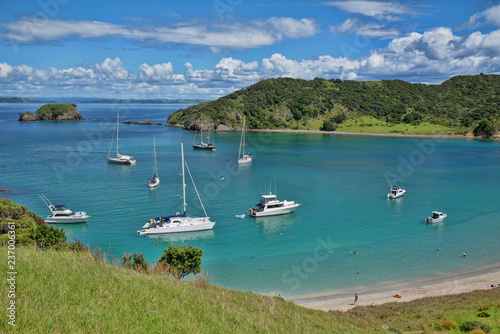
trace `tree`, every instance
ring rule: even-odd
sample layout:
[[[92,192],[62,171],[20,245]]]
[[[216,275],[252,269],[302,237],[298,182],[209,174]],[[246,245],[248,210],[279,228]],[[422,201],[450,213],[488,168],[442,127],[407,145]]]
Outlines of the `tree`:
[[[165,265],[168,265],[172,271],[172,275],[178,279],[182,279],[184,277],[189,274],[198,274],[201,270],[201,259],[203,254],[202,250],[198,248],[191,245],[175,246],[170,243],[169,247],[165,250],[158,262]]]
[[[36,225],[31,231],[31,239],[35,241],[37,246],[42,249],[46,249],[60,245],[65,243],[66,239],[65,233],[64,233],[63,229],[59,230],[58,228],[46,225]]]
[[[336,125],[333,121],[329,120],[325,121],[324,120],[322,127],[319,129],[322,131],[335,131],[336,129]]]
[[[479,136],[484,136],[488,138],[492,136],[493,136],[496,131],[496,129],[494,125],[490,120],[485,119],[484,118],[474,130],[474,135]]]

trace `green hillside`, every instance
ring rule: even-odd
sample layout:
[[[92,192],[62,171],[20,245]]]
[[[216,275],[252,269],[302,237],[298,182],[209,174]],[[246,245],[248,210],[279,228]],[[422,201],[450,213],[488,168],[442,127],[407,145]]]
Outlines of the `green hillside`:
[[[383,127],[382,131],[373,132],[391,132],[391,127],[397,126],[392,133],[411,129],[416,133],[440,132],[451,133],[464,133],[472,130],[483,120],[489,120],[498,128],[500,97],[500,75],[481,75],[454,77],[438,85],[413,84],[398,80],[368,81],[343,81],[339,79],[326,80],[319,78],[309,81],[300,79],[282,78],[263,80],[253,85],[213,101],[200,103],[177,111],[169,116],[167,124],[188,129],[199,129],[200,112],[208,125],[219,130],[232,130],[241,128],[243,115],[247,118],[247,128],[252,129],[303,129],[318,130],[331,123],[337,130],[347,130],[351,127],[360,126],[370,127],[375,126]]]

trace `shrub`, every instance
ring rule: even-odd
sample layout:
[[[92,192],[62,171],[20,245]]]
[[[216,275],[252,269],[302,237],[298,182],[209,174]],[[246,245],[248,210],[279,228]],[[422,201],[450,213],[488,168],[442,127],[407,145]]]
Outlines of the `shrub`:
[[[123,260],[123,268],[132,269],[138,271],[147,271],[148,269],[148,263],[144,258],[144,254],[135,252],[133,254],[125,253],[122,258]]]
[[[198,274],[201,270],[201,259],[203,254],[202,250],[198,248],[191,245],[175,246],[172,243],[168,248],[164,250],[164,252],[158,262],[168,265],[173,276],[178,279],[182,279],[184,277],[189,274]]]
[[[330,121],[324,121],[322,127],[319,129],[322,131],[334,131],[336,130],[336,126],[334,122]]]
[[[193,285],[194,286],[198,288],[203,288],[209,285],[210,274],[205,272],[201,271],[199,275],[195,275],[192,279],[191,281]]]
[[[476,315],[479,317],[489,317],[491,316],[490,313],[489,313],[486,311],[481,311]]]
[[[487,333],[491,331],[491,327],[487,325],[480,322],[480,321],[473,320],[471,321],[467,321],[463,323],[460,327],[460,330],[467,332],[469,332],[473,330],[478,329],[482,330]]]
[[[34,240],[37,246],[42,249],[47,249],[53,247],[60,246],[65,243],[66,239],[63,229],[59,230],[58,228],[46,225],[38,225],[32,229],[30,237]]]
[[[457,325],[454,321],[450,320],[445,320],[441,323],[440,328],[440,329],[445,330],[449,330],[457,327]]]

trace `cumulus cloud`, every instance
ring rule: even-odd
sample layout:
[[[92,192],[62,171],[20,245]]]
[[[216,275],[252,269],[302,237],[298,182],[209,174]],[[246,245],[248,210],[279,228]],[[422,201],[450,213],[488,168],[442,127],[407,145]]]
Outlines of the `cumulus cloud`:
[[[398,78],[415,82],[439,82],[457,74],[494,73],[500,72],[500,29],[486,34],[475,32],[466,36],[457,36],[449,28],[440,27],[421,33],[414,32],[391,40],[386,47],[371,51],[369,55],[354,59],[325,55],[311,59],[295,60],[279,53],[275,53],[259,61],[246,62],[232,57],[221,58],[212,68],[197,69],[187,61],[182,70],[176,70],[170,61],[157,64],[142,64],[136,69],[127,69],[120,58],[105,58],[101,64],[87,64],[64,69],[49,68],[39,69],[24,65],[13,66],[6,63],[0,63],[0,95],[35,96],[95,96],[135,98],[216,98],[252,84],[261,79],[273,77],[287,77],[312,79],[316,77],[367,80]]]
[[[411,7],[393,0],[388,2],[381,1],[355,0],[353,1],[333,1],[323,2],[327,5],[336,7],[346,12],[363,15],[369,17],[391,21],[401,20],[401,16],[411,13]]]
[[[124,38],[143,43],[161,43],[165,44],[172,43],[209,47],[213,52],[224,48],[235,49],[245,49],[271,45],[286,39],[295,39],[312,36],[319,31],[313,19],[304,18],[298,19],[283,17],[273,17],[266,20],[252,20],[248,22],[229,22],[225,23],[215,22],[186,22],[160,26],[144,26],[122,25],[96,21],[74,20],[48,19],[35,23],[32,19],[25,18],[15,22],[4,22],[0,24],[6,31],[0,33],[0,40],[8,40],[14,43],[26,43],[40,41],[46,41],[63,40],[67,38],[79,38],[83,39],[96,38]]]
[[[464,23],[460,28],[472,28],[483,25],[490,25],[500,27],[500,4],[475,14],[469,18],[468,22]]]

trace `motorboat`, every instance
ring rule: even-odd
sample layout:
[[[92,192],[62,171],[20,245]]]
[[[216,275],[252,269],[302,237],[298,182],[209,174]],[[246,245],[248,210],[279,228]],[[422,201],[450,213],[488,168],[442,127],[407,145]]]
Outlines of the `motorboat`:
[[[426,223],[434,223],[443,221],[447,216],[446,214],[441,212],[435,211],[433,211],[431,216],[426,218]]]
[[[286,214],[294,212],[296,208],[302,204],[291,201],[280,201],[277,199],[277,195],[270,193],[269,194],[261,195],[260,202],[254,207],[249,209],[249,215],[253,217],[261,217],[279,215]]]
[[[160,182],[159,175],[158,177],[157,162],[156,155],[155,142],[155,138],[153,138],[154,146],[154,174],[152,178],[148,180],[148,187],[151,189],[153,189],[159,186]]]
[[[41,198],[48,207],[51,213],[45,220],[45,222],[50,223],[60,223],[64,224],[75,223],[85,223],[91,216],[83,212],[74,212],[69,209],[66,205],[53,205],[48,198],[41,194],[40,195]]]
[[[391,187],[391,192],[387,195],[388,199],[394,199],[398,198],[402,196],[406,193],[406,190],[401,188],[401,187],[396,185]]]
[[[253,157],[250,155],[245,153],[245,124],[246,118],[244,118],[242,132],[240,141],[240,145],[238,157],[238,164],[245,164],[249,163],[253,161]]]
[[[121,164],[128,165],[132,165],[136,163],[136,161],[133,157],[125,155],[122,155],[118,153],[119,145],[119,112],[117,116],[116,138],[116,157],[111,157],[111,150],[113,142],[114,137],[111,142],[110,147],[108,154],[108,158],[107,159],[108,163]]]
[[[203,115],[201,112],[200,131],[200,142],[196,142],[196,132],[193,138],[193,143],[192,145],[194,149],[210,150],[215,151],[215,144],[211,143],[210,140],[210,132],[207,131],[207,140],[206,144],[203,140]]]
[[[182,176],[183,204],[183,213],[178,212],[174,215],[169,216],[152,218],[141,228],[143,229],[137,231],[137,234],[141,236],[148,235],[174,233],[200,231],[212,229],[216,222],[211,221],[206,212],[198,191],[195,184],[188,166],[184,159],[183,143],[181,143]],[[186,186],[185,181],[185,168],[187,169],[202,208],[206,216],[193,218],[186,215],[186,197],[185,190]]]

